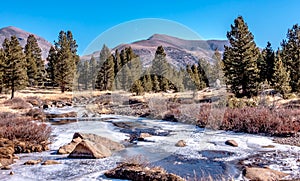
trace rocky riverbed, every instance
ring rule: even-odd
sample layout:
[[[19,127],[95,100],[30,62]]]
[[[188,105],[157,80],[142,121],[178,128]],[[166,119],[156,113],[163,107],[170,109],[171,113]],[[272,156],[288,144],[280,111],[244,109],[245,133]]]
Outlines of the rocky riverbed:
[[[286,178],[299,178],[300,168],[299,156],[300,148],[295,146],[284,145],[273,142],[271,137],[220,131],[216,131],[200,128],[193,125],[152,119],[113,115],[104,115],[97,117],[88,116],[86,117],[77,118],[70,122],[64,122],[67,118],[52,118],[51,125],[53,129],[52,135],[53,135],[52,143],[49,151],[39,153],[21,154],[16,155],[21,158],[12,165],[10,170],[1,170],[0,180],[108,180],[112,180],[103,175],[105,172],[116,167],[119,162],[123,162],[125,158],[134,157],[141,154],[145,159],[149,160],[151,165],[163,167],[167,172],[175,174],[185,179],[199,177],[197,178],[210,177],[216,180],[222,178],[240,180],[244,179],[242,172],[247,167],[268,168],[282,172],[288,175]],[[125,149],[119,151],[113,152],[111,156],[99,159],[76,159],[68,157],[68,155],[61,155],[57,154],[58,149],[72,140],[75,132],[94,134],[107,138],[115,142],[125,145]],[[80,108],[65,107],[49,109],[45,113],[57,114],[61,113],[76,112],[80,115],[84,115],[84,109]],[[236,146],[225,144],[227,140],[234,140]],[[31,160],[39,161],[35,164],[24,165],[24,163]],[[54,165],[50,164],[42,164],[46,162],[49,163],[55,163]]]

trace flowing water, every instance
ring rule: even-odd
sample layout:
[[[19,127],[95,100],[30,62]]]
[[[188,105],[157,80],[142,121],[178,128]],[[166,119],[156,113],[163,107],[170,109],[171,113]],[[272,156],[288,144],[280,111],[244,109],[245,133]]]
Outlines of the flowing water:
[[[78,121],[67,124],[55,124],[51,125],[53,129],[53,138],[50,150],[42,153],[19,154],[20,159],[11,168],[15,175],[10,176],[9,171],[1,170],[0,179],[3,180],[101,180],[112,180],[105,177],[103,173],[107,170],[114,168],[118,162],[122,161],[124,158],[138,155],[142,155],[154,165],[162,166],[168,171],[179,175],[185,178],[201,177],[210,175],[217,180],[221,174],[236,180],[242,180],[241,171],[237,166],[237,162],[242,159],[260,153],[277,153],[279,152],[290,153],[291,157],[282,156],[281,158],[271,158],[279,160],[287,168],[286,172],[299,174],[299,163],[297,159],[300,148],[289,146],[276,144],[268,137],[230,132],[206,130],[192,125],[158,120],[154,120],[132,117],[112,115],[104,115],[99,118],[87,119],[81,119]],[[118,142],[123,142],[128,138],[128,134],[120,128],[114,126],[111,122],[133,122],[137,123],[143,127],[153,130],[157,136],[146,138],[148,142],[138,142],[122,151],[115,153],[111,157],[103,159],[70,159],[65,155],[55,155],[56,152],[59,147],[71,141],[74,132],[93,133],[111,139]],[[41,164],[30,166],[23,165],[25,161],[38,159],[47,160],[57,160],[62,164],[42,166]],[[225,140],[233,139],[238,143],[239,147],[233,147],[225,145]],[[186,140],[187,147],[176,147],[175,145],[178,140]],[[74,110],[72,107],[58,110],[49,110],[53,113]],[[285,170],[275,162],[269,167],[279,170]],[[274,148],[261,148],[267,145],[274,145]],[[76,111],[81,112],[78,108]]]

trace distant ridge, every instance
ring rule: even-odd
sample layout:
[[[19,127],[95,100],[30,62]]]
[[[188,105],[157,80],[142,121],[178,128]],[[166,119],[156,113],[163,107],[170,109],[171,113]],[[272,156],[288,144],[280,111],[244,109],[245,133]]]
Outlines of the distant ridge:
[[[27,32],[19,28],[11,26],[9,26],[0,29],[0,47],[2,47],[2,44],[5,38],[9,38],[14,35],[15,36],[17,37],[22,47],[24,48],[26,44],[28,36],[34,33]],[[34,34],[42,51],[42,58],[45,60],[47,58],[49,50],[52,45],[52,44],[43,38],[35,34]]]
[[[224,45],[229,45],[228,40],[186,40],[179,38],[167,35],[161,34],[155,34],[148,38],[148,39],[136,41],[128,44],[121,44],[112,49],[112,51],[117,49],[121,50],[128,46],[132,47],[133,51],[141,57],[142,64],[146,67],[150,65],[154,57],[155,52],[157,47],[161,45],[163,46],[167,55],[167,61],[173,65],[178,68],[184,67],[188,64],[194,64],[198,62],[199,58],[204,58],[208,60],[211,60],[214,50],[218,49],[222,54],[224,50]],[[99,57],[100,50],[89,55],[83,56],[80,59],[85,60],[90,59],[92,55],[96,58]]]

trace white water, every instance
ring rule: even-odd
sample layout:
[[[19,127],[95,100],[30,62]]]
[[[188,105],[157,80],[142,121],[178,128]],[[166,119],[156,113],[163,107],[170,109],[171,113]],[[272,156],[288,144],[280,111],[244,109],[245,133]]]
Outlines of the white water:
[[[121,142],[128,137],[125,133],[121,133],[119,128],[114,127],[108,120],[106,122],[98,121],[83,121],[62,125],[52,125],[54,138],[49,151],[41,153],[24,154],[20,154],[20,159],[12,166],[12,170],[6,171],[1,170],[0,175],[0,180],[100,180],[111,180],[104,177],[103,174],[106,170],[114,168],[117,162],[128,156],[140,155],[144,156],[155,165],[160,165],[169,171],[186,176],[193,177],[193,169],[195,172],[206,171],[213,175],[215,172],[225,174],[231,177],[238,179],[240,172],[234,165],[234,161],[262,151],[278,151],[300,153],[300,148],[272,143],[272,138],[247,134],[240,134],[231,132],[206,130],[190,125],[178,123],[121,116],[110,115],[106,115],[101,118],[112,118],[111,121],[134,121],[142,123],[150,128],[154,128],[158,131],[170,131],[170,136],[154,136],[147,138],[150,142],[140,142],[135,146],[126,148],[126,150],[115,154],[111,157],[104,159],[86,160],[88,159],[68,159],[66,155],[56,155],[55,152],[61,146],[71,141],[74,132],[94,133],[111,139],[115,141]],[[43,160],[53,159],[61,162],[61,164],[44,166],[40,165],[28,166],[23,165],[24,161],[40,158]],[[281,158],[283,163],[287,164],[291,170],[284,172],[292,173],[299,170],[299,165],[294,158]],[[222,157],[210,158],[202,152],[207,150],[212,151],[220,151],[232,152],[232,154]],[[238,143],[239,147],[231,147],[224,144],[225,140],[233,139]],[[188,146],[180,148],[175,146],[175,143],[179,140],[185,140]],[[269,166],[274,169],[281,170],[281,167],[275,164]],[[274,145],[276,148],[261,148],[267,145]],[[14,175],[9,175],[10,171],[14,171]],[[57,113],[57,110],[53,110],[52,113]],[[67,110],[63,109],[59,112],[63,112]],[[181,159],[177,159],[178,154]],[[226,169],[222,170],[224,166]]]

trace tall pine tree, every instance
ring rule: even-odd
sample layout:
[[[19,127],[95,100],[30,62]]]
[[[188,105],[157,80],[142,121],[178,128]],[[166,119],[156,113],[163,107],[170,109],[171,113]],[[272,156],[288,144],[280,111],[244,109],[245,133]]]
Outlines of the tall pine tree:
[[[76,42],[73,38],[72,34],[69,30],[67,33],[63,31],[61,31],[58,38],[58,42],[55,42],[55,48],[57,52],[55,67],[54,71],[55,77],[55,81],[59,86],[63,94],[67,89],[71,89],[74,80],[74,76],[76,68],[76,64],[78,63],[79,57],[76,53],[77,51],[77,47]]]
[[[280,50],[278,50],[276,54],[274,69],[273,77],[272,80],[274,89],[278,91],[282,94],[285,95],[291,91],[291,88],[289,84],[290,80],[290,74],[287,70],[282,61],[280,54]]]
[[[56,73],[55,68],[58,60],[57,57],[57,53],[56,49],[52,46],[51,46],[49,51],[47,59],[46,59],[48,63],[47,64],[46,70],[47,72],[48,78],[50,81],[52,86],[56,85],[55,84],[55,71]]]
[[[46,75],[44,62],[42,59],[41,54],[41,50],[34,35],[33,36],[32,34],[28,36],[27,41],[24,52],[25,54],[27,65],[27,74],[30,86],[35,85],[43,85],[44,80]]]
[[[259,78],[259,70],[257,67],[257,62],[259,54],[259,50],[254,41],[254,38],[243,18],[240,16],[234,20],[234,25],[231,25],[231,31],[227,33],[227,37],[231,45],[232,46],[225,46],[225,49],[223,57],[224,71],[226,78],[226,83],[230,86],[231,90],[236,96],[241,97],[245,96],[250,97],[257,94],[258,90]]]
[[[4,62],[5,70],[4,79],[4,83],[6,87],[11,89],[11,100],[14,96],[15,90],[19,90],[25,87],[26,87],[28,79],[27,74],[25,57],[21,46],[16,36],[11,36],[11,40],[5,39],[3,45],[5,59]]]
[[[290,73],[290,80],[291,78],[290,84],[292,88],[292,91],[295,92],[295,91],[300,92],[300,25],[296,24],[290,29],[288,29],[287,37],[287,41],[285,40],[281,43],[282,49],[282,60]]]

